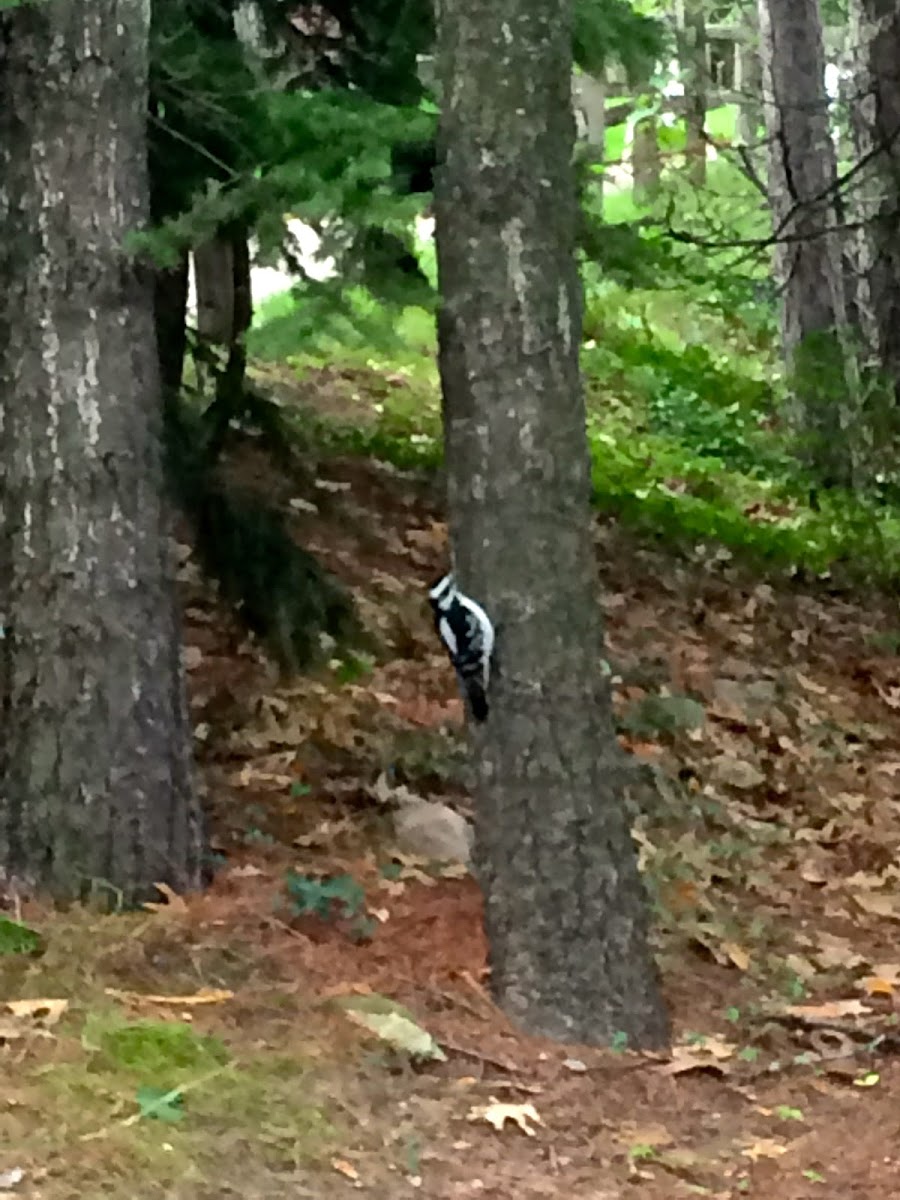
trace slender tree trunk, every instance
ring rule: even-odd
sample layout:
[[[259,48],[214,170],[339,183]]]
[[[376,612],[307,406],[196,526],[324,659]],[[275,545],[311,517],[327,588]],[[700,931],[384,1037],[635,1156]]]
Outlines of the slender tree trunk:
[[[655,115],[638,119],[634,124],[631,157],[634,201],[638,204],[649,204],[658,196],[661,182],[662,162],[658,139],[658,123]]]
[[[606,105],[607,87],[604,79],[580,71],[573,76],[573,98],[584,118],[584,139],[589,146],[602,153],[605,146],[606,122]]]
[[[584,117],[584,138],[591,161],[602,167],[605,157],[606,131],[606,99],[607,89],[605,80],[579,71],[573,78],[573,99]],[[595,174],[593,178],[591,192],[592,210],[598,219],[602,219],[603,209],[604,181],[602,174]]]
[[[158,268],[156,272],[154,295],[154,315],[161,381],[164,395],[177,395],[182,385],[184,357],[186,348],[186,321],[189,277],[188,272],[188,256],[186,252],[176,268]]]
[[[227,370],[232,388],[242,395],[245,385],[247,357],[246,352],[246,337],[252,323],[253,315],[251,264],[248,231],[244,223],[237,223],[230,230],[233,269],[232,284],[234,297],[232,325]]]
[[[735,82],[734,87],[740,98],[736,133],[738,142],[752,150],[760,143],[763,118],[761,105],[762,83],[762,72],[759,49],[759,29],[755,7],[750,7],[742,12],[742,34],[735,46]]]
[[[863,164],[858,187],[852,193],[855,220],[865,222],[856,239],[856,273],[858,314],[872,366],[884,374],[894,393],[895,401],[900,399],[900,12],[894,0],[853,0],[852,43],[856,49],[854,99],[852,112],[856,159]]]
[[[142,0],[47,0],[0,15],[0,261],[4,286],[0,299],[0,531],[0,704],[0,871],[68,899],[99,888],[128,903],[152,893],[155,880],[183,890],[201,883],[204,858],[203,824],[191,781],[190,747],[162,479],[160,390],[153,321],[153,281],[130,259],[125,239],[148,218],[146,143],[148,5]]]
[[[228,354],[223,365],[214,367],[215,399],[207,413],[211,437],[210,450],[216,454],[224,447],[233,419],[241,416],[245,407],[246,391],[246,335],[252,321],[251,265],[247,227],[242,223],[236,222],[224,228],[194,255],[197,292],[198,333],[205,342],[225,348]]]
[[[758,0],[763,66],[764,112],[769,150],[768,189],[777,243],[774,256],[775,275],[782,292],[782,335],[784,354],[792,370],[796,426],[803,435],[807,460],[827,485],[853,483],[852,430],[857,418],[854,354],[849,342],[840,235],[836,228],[837,169],[824,84],[824,58],[821,19],[817,0]]]
[[[223,232],[196,248],[193,255],[195,275],[197,308],[197,331],[202,339],[216,345],[230,346],[235,317],[234,271],[235,267],[232,239]]]
[[[217,377],[213,436],[211,444],[219,450],[224,444],[232,418],[239,416],[245,407],[246,369],[247,365],[246,336],[252,322],[251,262],[247,228],[241,223],[236,223],[220,235],[229,248],[228,257],[230,268],[230,325],[227,338],[228,356],[224,367]]]
[[[579,369],[581,295],[573,254],[575,207],[571,165],[574,125],[571,108],[571,0],[441,0],[439,7],[440,159],[436,201],[441,307],[439,328],[453,552],[463,588],[483,602],[497,622],[500,672],[491,688],[489,721],[473,733],[477,770],[477,864],[484,892],[494,992],[509,1013],[527,1028],[558,1038],[606,1043],[618,1033],[645,1047],[666,1042],[668,1029],[646,931],[645,902],[622,802],[622,767],[604,678],[589,497],[590,471]]]
[[[707,175],[707,143],[705,129],[707,100],[708,70],[706,52],[706,23],[703,8],[694,0],[686,0],[680,7],[678,36],[680,69],[685,89],[686,156],[688,177],[695,186],[704,186]]]

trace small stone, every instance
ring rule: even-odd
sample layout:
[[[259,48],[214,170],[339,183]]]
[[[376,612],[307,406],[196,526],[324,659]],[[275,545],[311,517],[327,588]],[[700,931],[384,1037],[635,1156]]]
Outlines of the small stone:
[[[422,800],[406,804],[394,814],[395,835],[400,849],[414,856],[438,862],[460,862],[468,866],[471,862],[473,830],[465,818],[445,804]]]

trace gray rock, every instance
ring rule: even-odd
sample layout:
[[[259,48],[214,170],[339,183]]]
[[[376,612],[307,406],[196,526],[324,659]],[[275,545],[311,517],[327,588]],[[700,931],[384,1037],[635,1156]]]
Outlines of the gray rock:
[[[474,833],[466,819],[443,803],[420,800],[413,802],[408,802],[393,814],[395,835],[399,848],[405,853],[428,860],[444,862],[459,862],[470,866]]]

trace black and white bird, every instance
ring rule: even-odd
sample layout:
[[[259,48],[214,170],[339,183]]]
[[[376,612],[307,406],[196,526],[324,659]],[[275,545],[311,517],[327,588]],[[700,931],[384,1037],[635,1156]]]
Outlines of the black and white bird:
[[[459,590],[452,572],[441,579],[430,588],[429,597],[434,615],[435,628],[448,653],[469,703],[473,718],[480,723],[489,715],[487,698],[495,639],[494,625],[482,607]]]

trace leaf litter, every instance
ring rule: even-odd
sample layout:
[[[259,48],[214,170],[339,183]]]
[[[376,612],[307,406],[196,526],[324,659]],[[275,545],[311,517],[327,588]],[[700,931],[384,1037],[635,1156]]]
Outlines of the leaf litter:
[[[385,801],[404,795],[470,812],[459,699],[446,664],[434,647],[422,587],[443,565],[446,531],[422,483],[358,460],[333,459],[327,473],[335,487],[294,497],[287,514],[297,536],[363,597],[362,611],[381,647],[362,677],[344,681],[334,666],[294,683],[280,683],[255,644],[238,632],[195,572],[182,572],[191,698],[217,850],[226,864],[205,896],[181,897],[164,889],[140,919],[121,917],[121,932],[82,951],[77,968],[54,949],[69,927],[34,904],[22,916],[48,943],[47,955],[3,975],[9,999],[67,994],[41,985],[57,976],[72,987],[53,1029],[8,1010],[1,1020],[37,1028],[53,1039],[0,1039],[0,1070],[15,1072],[0,1125],[28,1178],[53,1168],[39,1186],[47,1200],[83,1194],[111,1168],[129,1181],[114,1195],[134,1195],[134,1170],[155,1127],[189,1145],[193,1176],[262,1197],[296,1196],[324,1171],[334,1192],[393,1195],[401,1175],[438,1200],[487,1187],[500,1199],[595,1193],[601,1176],[610,1199],[673,1200],[679,1195],[813,1197],[824,1179],[832,1194],[891,1199],[900,1192],[900,1165],[888,1135],[900,1090],[889,1041],[898,977],[895,950],[900,744],[896,702],[900,659],[871,652],[871,640],[891,617],[849,599],[754,582],[726,564],[689,562],[642,544],[607,522],[597,529],[614,703],[622,744],[636,755],[630,797],[636,842],[654,906],[656,942],[678,1036],[669,1058],[555,1045],[521,1035],[492,1004],[478,889],[464,871],[396,850]],[[72,1071],[84,1057],[79,1032],[84,1013],[110,1003],[151,1010],[226,1041],[237,1063],[258,1062],[272,1103],[294,1104],[296,1091],[263,1066],[294,1055],[304,1097],[318,1095],[334,1131],[299,1159],[289,1110],[248,1118],[234,1098],[225,1116],[210,1116],[223,1079],[138,1080],[88,1113],[79,1137],[103,1130],[103,1158],[89,1158],[92,1141],[54,1140],[47,1068]],[[360,939],[330,918],[310,927],[289,908],[284,881],[290,870],[309,881],[353,878],[378,918]],[[340,1016],[321,999],[381,994],[393,1008]],[[175,1148],[153,1162],[178,1161],[167,1195],[201,1197]],[[771,1124],[779,1110],[804,1113],[803,1138],[778,1137]],[[249,448],[234,469],[265,480]],[[847,1074],[834,1073],[825,1047],[840,1047]],[[380,1040],[409,1063],[399,1068],[377,1051]]]

